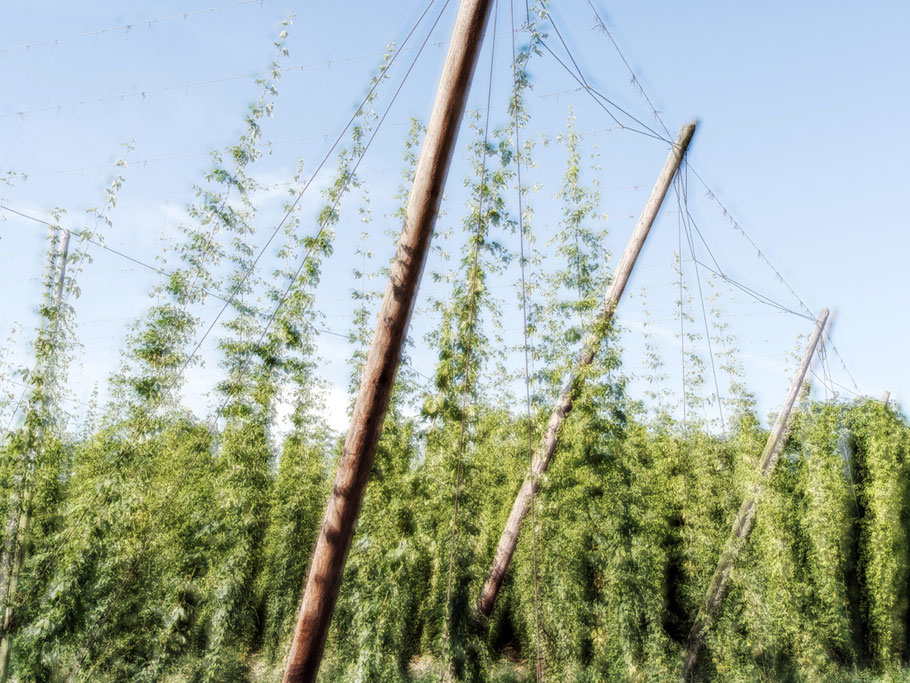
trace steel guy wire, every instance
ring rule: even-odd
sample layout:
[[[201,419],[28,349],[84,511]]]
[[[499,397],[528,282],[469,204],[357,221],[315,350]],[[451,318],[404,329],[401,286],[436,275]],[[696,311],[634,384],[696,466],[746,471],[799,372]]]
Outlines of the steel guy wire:
[[[776,267],[758,246],[742,225],[733,215],[699,173],[691,164],[687,164],[704,188],[708,198],[717,205],[723,216],[747,241],[756,251],[759,257],[772,271],[777,278],[797,301],[806,312],[805,318],[815,321],[815,316],[802,298],[797,294],[795,290]],[[859,393],[859,387],[852,374],[847,367],[845,360],[826,329],[824,333],[841,365]],[[790,311],[797,315],[795,311]],[[784,310],[790,310],[783,307]]]
[[[859,396],[860,389],[853,376],[847,367],[844,359],[834,342],[830,334],[826,329],[824,333],[832,349],[839,360],[840,364],[854,386]]]
[[[703,261],[697,260],[697,264],[731,285],[739,289],[753,298],[758,302],[767,305],[780,311],[786,313],[808,320],[815,320],[815,317],[798,312],[788,307],[734,279],[722,272],[716,271]]]
[[[581,77],[574,73],[571,69],[549,46],[543,39],[539,42],[551,55],[580,85],[581,89],[588,93],[594,100],[608,115],[616,124],[620,128],[624,130],[628,130],[650,137],[663,140],[663,138],[654,136],[629,126],[624,125],[617,117],[600,99],[594,92],[592,87],[586,84]]]
[[[682,247],[682,219],[680,213],[677,217],[678,225],[678,236],[677,257],[679,278],[678,282],[679,290],[679,298],[678,305],[680,329],[680,346],[682,390],[682,423],[686,424],[687,390],[686,378],[685,333],[685,327],[683,272]]]
[[[639,119],[613,101],[597,89],[592,86],[584,75],[575,58],[572,51],[564,40],[552,14],[548,11],[544,10],[551,24],[556,32],[560,42],[569,58],[576,67],[577,73],[572,70],[549,46],[543,39],[541,43],[545,48],[574,79],[592,96],[617,124],[627,129],[645,136],[654,138],[672,144],[672,140],[661,135]],[[639,130],[633,127],[622,124],[612,112],[608,110],[604,103],[614,108],[646,130]]]
[[[590,0],[587,0],[588,5],[594,13],[596,20],[596,28],[602,32],[608,37],[627,69],[631,77],[632,81],[647,103],[654,117],[658,121],[669,138],[671,134],[649,96],[644,89],[638,76],[623,53],[606,24]]]
[[[719,264],[719,263],[693,216],[687,204],[685,208],[686,217],[688,222],[694,229],[716,267],[719,272],[723,273],[723,270]]]
[[[739,231],[756,251],[760,259],[772,270],[779,281],[783,284],[799,303],[810,317],[815,318],[811,310],[805,303],[792,287],[745,230],[741,224],[720,200],[694,166],[688,165],[693,174],[699,181],[705,189],[708,198],[716,204],[720,209],[724,217],[730,222],[734,229]]]

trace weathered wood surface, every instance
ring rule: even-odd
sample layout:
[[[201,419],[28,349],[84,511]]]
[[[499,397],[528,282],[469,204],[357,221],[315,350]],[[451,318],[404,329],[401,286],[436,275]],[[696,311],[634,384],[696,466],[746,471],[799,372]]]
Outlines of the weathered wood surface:
[[[350,426],[308,575],[284,677],[285,682],[312,681],[316,679],[343,572],[400,360],[401,352],[439,207],[467,94],[493,0],[462,0],[417,168],[401,235],[370,351],[363,372]]]

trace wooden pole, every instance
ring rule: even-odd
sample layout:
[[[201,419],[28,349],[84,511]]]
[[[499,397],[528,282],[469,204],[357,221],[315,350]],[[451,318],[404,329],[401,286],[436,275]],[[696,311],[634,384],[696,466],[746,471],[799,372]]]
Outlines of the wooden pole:
[[[31,506],[34,490],[30,475],[34,469],[45,436],[42,416],[32,437],[22,477],[21,496],[14,495],[6,524],[5,539],[0,565],[0,594],[3,598],[2,637],[0,641],[0,683],[8,680],[11,643],[10,630],[18,587],[18,581],[24,559],[29,525],[31,518]],[[55,266],[55,280],[51,298],[52,304],[58,311],[63,298],[66,267],[71,233],[63,229]],[[29,410],[45,411],[47,407],[43,402],[30,406]],[[53,318],[50,325],[57,325],[57,319]]]
[[[477,606],[479,613],[485,617],[491,613],[518,541],[521,526],[556,449],[560,428],[571,411],[580,389],[583,370],[591,364],[601,343],[645,241],[676,173],[684,157],[696,128],[696,124],[686,124],[681,129],[641,215],[615,272],[592,329],[587,336],[575,367],[563,387],[548,423],[544,436],[533,457],[531,466],[518,493],[500,540]]]
[[[308,576],[284,677],[285,682],[314,681],[317,675],[343,572],[400,360],[401,352],[435,222],[467,95],[493,0],[462,0],[417,168],[394,264],[384,298],[372,344],[363,372],[350,426]]]
[[[881,401],[883,405],[887,406],[889,402],[891,393],[891,392],[887,390],[883,393]]]
[[[780,455],[785,445],[791,424],[790,417],[830,313],[826,307],[821,313],[816,322],[803,358],[794,378],[788,394],[769,436],[757,468],[757,481],[752,484],[733,524],[731,535],[725,546],[709,586],[704,604],[701,608],[692,627],[683,656],[683,679],[688,681],[693,673],[699,651],[723,600],[734,561],[753,526],[757,502],[761,496],[765,483],[773,472]]]

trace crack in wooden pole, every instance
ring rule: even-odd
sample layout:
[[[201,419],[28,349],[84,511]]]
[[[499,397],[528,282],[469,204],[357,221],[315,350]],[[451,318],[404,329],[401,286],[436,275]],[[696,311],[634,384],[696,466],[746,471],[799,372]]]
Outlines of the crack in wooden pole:
[[[692,123],[683,126],[680,131],[617,267],[594,324],[585,341],[575,367],[563,387],[552,412],[542,440],[534,455],[531,466],[518,493],[496,551],[477,605],[478,613],[487,618],[492,611],[510,562],[516,548],[522,525],[557,446],[560,429],[572,409],[582,384],[583,370],[590,365],[605,336],[617,306],[645,241],[695,132],[696,125]]]

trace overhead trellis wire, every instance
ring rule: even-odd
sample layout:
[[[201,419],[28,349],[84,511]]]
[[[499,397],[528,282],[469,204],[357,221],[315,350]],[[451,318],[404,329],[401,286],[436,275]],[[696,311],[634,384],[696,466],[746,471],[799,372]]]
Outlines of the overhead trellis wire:
[[[114,32],[129,31],[135,28],[144,26],[149,27],[156,24],[179,20],[201,15],[210,14],[223,10],[253,4],[261,4],[261,0],[239,0],[233,3],[186,12],[148,20],[144,20],[101,29],[31,42],[0,49],[0,54],[6,54],[19,50],[26,50],[45,45],[57,45],[62,42],[96,36]]]
[[[172,273],[155,265],[105,244],[104,242],[91,236],[91,232],[75,229],[67,229],[57,224],[20,211],[4,204],[0,204],[0,210],[17,215],[28,220],[45,225],[56,230],[67,231],[74,235],[99,248],[110,253],[153,272],[164,278],[170,278]],[[229,303],[230,302],[218,293],[193,285],[189,289],[196,289],[207,296]]]
[[[126,151],[123,158],[116,164],[126,166],[125,160],[133,150],[135,139],[142,125],[149,110],[152,100],[148,99],[138,120],[131,139],[126,146]],[[25,121],[20,119],[16,134],[0,166],[0,173],[4,170],[9,159],[19,139]],[[175,36],[161,66],[155,86],[159,84],[176,46],[180,36],[179,32]],[[91,243],[101,246],[104,245],[90,238],[89,233],[82,231],[66,231],[79,237],[83,240],[80,255],[86,255],[85,243]],[[6,432],[9,433],[18,410],[22,407],[29,385],[27,385],[21,397],[14,407]],[[39,79],[32,94],[33,101],[38,88],[43,79],[54,50],[48,56]],[[59,227],[6,207],[0,207],[18,214],[25,218],[44,223],[52,227]],[[96,217],[96,224],[101,217],[99,213]]]
[[[645,100],[653,115],[656,121],[658,121],[668,137],[669,138],[671,134],[664,121],[642,85],[638,76],[632,67],[608,28],[605,22],[590,0],[586,0],[588,5],[594,13],[596,22],[595,27],[609,38],[620,58],[624,64],[630,75],[632,83]]]
[[[77,173],[81,174],[90,171],[105,169],[114,166],[117,162],[106,162],[86,166],[55,169],[40,169],[36,171],[16,171],[14,175],[25,180],[35,177],[64,174]],[[158,163],[208,156],[209,151],[169,155],[133,160],[130,167],[145,166]],[[329,142],[332,138],[330,133],[319,134],[271,141],[272,145],[285,144],[294,144],[307,141],[318,140]],[[563,89],[535,95],[532,98],[542,100],[582,91],[583,86],[571,89]],[[595,136],[599,134],[622,129],[618,126],[612,126],[590,129],[578,134],[582,138],[588,135]],[[410,120],[405,120],[387,123],[386,127],[410,125]],[[641,186],[624,186],[616,189],[639,190]],[[285,186],[292,183],[286,181],[273,184],[271,187]],[[284,67],[281,74],[286,74],[289,69]],[[417,48],[407,48],[401,52],[412,50]],[[239,76],[236,78],[246,78],[250,76]],[[378,56],[382,56],[386,53],[379,53]]]
[[[128,99],[140,98],[144,99],[150,95],[158,93],[183,91],[187,93],[191,89],[235,81],[268,76],[270,72],[266,71],[240,73],[211,79],[192,81],[159,88],[157,83],[151,88],[132,90],[116,94],[31,108],[31,103],[25,109],[0,113],[0,119],[15,117],[25,117],[26,115],[53,111],[60,112],[88,105],[112,102],[121,102]],[[326,59],[284,67],[281,73],[286,74],[321,67],[330,67],[337,64],[385,56],[386,52],[374,52]],[[439,41],[427,45],[427,47],[446,47],[449,41]],[[401,52],[410,52],[418,49],[418,47],[402,48]]]
[[[0,163],[0,177],[7,171],[7,164],[12,153],[20,138],[24,124],[24,120],[19,119],[15,135],[3,158],[2,163]],[[29,101],[29,107],[33,103],[40,87],[43,82],[50,62],[55,50],[52,50],[47,56],[39,76],[35,81]]]

